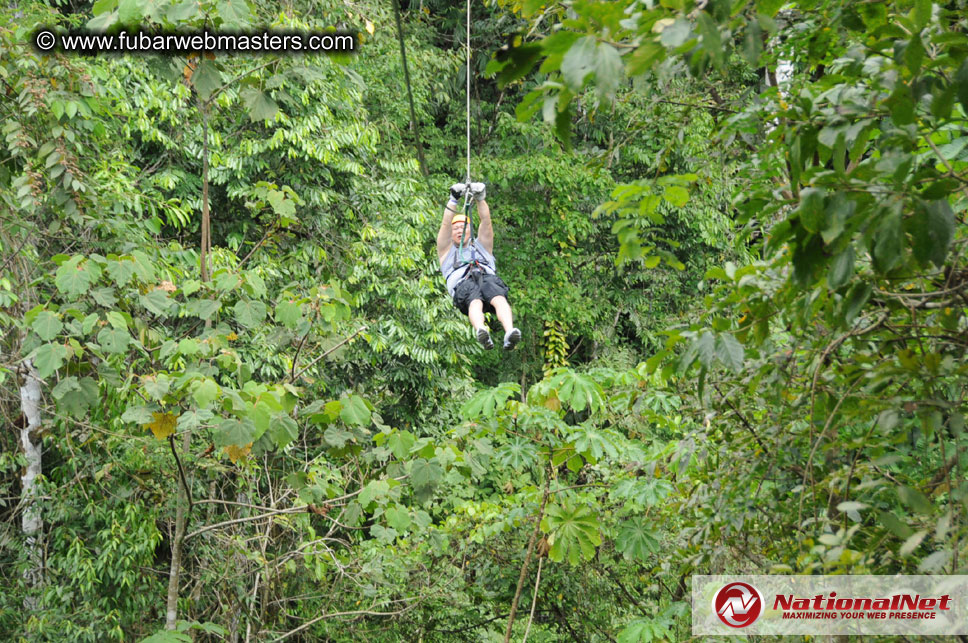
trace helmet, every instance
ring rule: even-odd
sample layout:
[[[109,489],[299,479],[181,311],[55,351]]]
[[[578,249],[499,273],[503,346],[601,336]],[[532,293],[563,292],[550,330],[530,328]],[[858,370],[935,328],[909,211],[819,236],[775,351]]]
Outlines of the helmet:
[[[468,220],[467,215],[458,213],[454,215],[452,219],[452,224],[466,223]]]

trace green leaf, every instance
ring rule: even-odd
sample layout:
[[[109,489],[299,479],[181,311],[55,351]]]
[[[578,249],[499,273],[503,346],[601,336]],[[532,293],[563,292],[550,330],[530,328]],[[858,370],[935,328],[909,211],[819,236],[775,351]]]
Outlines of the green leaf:
[[[497,458],[500,463],[518,470],[520,470],[533,464],[537,456],[537,449],[529,440],[519,437],[515,437],[509,443],[497,450]]]
[[[110,311],[106,313],[106,320],[110,323],[113,328],[126,331],[128,327],[127,321],[124,315],[117,311]]]
[[[355,394],[351,394],[346,398],[342,400],[342,407],[340,410],[340,417],[347,425],[365,426],[369,425],[371,421],[371,413],[364,400]]]
[[[359,496],[359,503],[365,508],[373,502],[386,496],[389,492],[389,483],[385,480],[371,480],[363,489]]]
[[[106,267],[106,271],[111,278],[120,287],[127,285],[131,278],[135,273],[135,262],[131,259],[120,259],[118,260],[109,260]]]
[[[618,451],[610,436],[600,430],[583,423],[579,426],[569,435],[569,439],[573,444],[576,452],[599,461],[606,453],[613,458],[618,458]]]
[[[148,406],[140,405],[138,406],[128,406],[125,410],[121,417],[122,421],[132,423],[144,425],[153,421],[153,413],[158,411],[158,407],[154,405]]]
[[[92,14],[97,17],[103,13],[113,11],[117,6],[119,0],[98,0],[92,4]]]
[[[398,535],[398,532],[392,528],[386,528],[381,525],[375,524],[370,529],[371,535],[377,540],[387,545],[392,544]]]
[[[896,536],[902,539],[908,539],[914,531],[908,525],[904,523],[893,513],[889,511],[883,511],[878,514],[880,520],[884,526]]]
[[[278,414],[271,419],[268,432],[270,437],[277,447],[282,448],[289,444],[297,438],[299,433],[299,428],[297,423],[290,416],[283,414]]]
[[[585,36],[575,42],[564,56],[561,66],[562,75],[565,81],[573,91],[580,91],[583,85],[585,77],[594,70],[596,62],[597,39],[593,36]]]
[[[38,335],[43,341],[49,341],[55,337],[63,328],[63,324],[60,320],[57,315],[49,311],[45,310],[37,314],[30,326]]]
[[[630,500],[644,508],[658,504],[673,492],[674,488],[669,481],[657,478],[649,480],[638,479],[624,480],[615,485],[610,495],[614,499]]]
[[[502,383],[496,387],[479,392],[463,405],[461,412],[466,419],[472,420],[482,416],[488,418],[494,416],[495,412],[504,408],[508,399],[520,392],[520,385],[513,383]]]
[[[254,442],[259,436],[255,425],[250,419],[246,418],[241,419],[231,418],[223,422],[216,428],[213,436],[215,445],[219,447],[234,446],[239,447],[243,447]]]
[[[126,26],[134,27],[139,25],[144,16],[144,9],[147,3],[142,0],[120,0],[118,10],[119,21]]]
[[[203,59],[195,70],[191,77],[191,83],[195,88],[202,100],[207,101],[212,94],[222,85],[221,75],[216,64],[213,60]]]
[[[150,398],[156,401],[161,401],[169,392],[172,379],[165,374],[160,373],[154,376],[142,376],[142,387]]]
[[[184,0],[181,2],[170,5],[167,9],[165,16],[168,22],[172,23],[179,26],[184,26],[192,23],[194,18],[199,15],[199,3],[195,0]]]
[[[601,544],[598,519],[592,510],[582,505],[575,507],[566,502],[562,504],[553,504],[548,507],[540,526],[548,534],[551,545],[549,556],[554,562],[560,562],[567,558],[572,565],[577,564],[581,559],[588,560],[594,556],[596,547]]]
[[[140,297],[140,302],[147,310],[156,315],[162,317],[168,317],[174,304],[166,291],[160,288],[155,288]]]
[[[912,510],[920,514],[931,514],[934,510],[934,506],[928,498],[920,491],[911,487],[902,485],[897,488],[898,495],[901,501]]]
[[[681,186],[672,185],[665,187],[662,198],[673,206],[680,207],[684,206],[689,201],[689,193],[687,189]]]
[[[600,385],[591,378],[568,369],[564,370],[550,380],[549,385],[556,391],[558,399],[567,404],[576,411],[581,412],[588,408],[591,412],[596,412],[604,405],[604,395]]]
[[[802,190],[800,194],[800,202],[798,210],[800,220],[804,228],[811,233],[816,233],[823,227],[824,219],[824,200],[826,192],[821,188],[814,188],[810,187]]]
[[[691,25],[689,21],[684,19],[677,19],[674,23],[664,28],[660,35],[660,40],[662,44],[669,48],[676,48],[684,44],[689,38],[691,34]]]
[[[192,396],[199,408],[206,408],[215,400],[219,393],[220,388],[216,382],[208,377],[204,379],[196,381],[193,388]]]
[[[947,199],[940,199],[930,202],[919,202],[912,217],[910,230],[913,237],[913,252],[918,262],[924,265],[930,262],[938,267],[942,267],[954,236],[955,224],[955,218]]]
[[[616,549],[623,554],[626,560],[631,561],[635,559],[641,562],[646,562],[651,554],[658,553],[660,548],[657,533],[647,525],[642,517],[623,521],[615,537]]]
[[[88,377],[77,378],[72,376],[63,379],[53,388],[51,392],[61,408],[71,415],[80,417],[84,415],[88,408],[96,404],[98,400],[98,385],[92,378]]]
[[[855,259],[853,246],[849,245],[844,251],[839,254],[832,260],[827,277],[828,287],[832,290],[837,290],[847,283],[853,275],[854,271],[854,261]]]
[[[143,639],[138,643],[192,643],[192,637],[182,632],[164,630],[160,630],[155,633]]]
[[[901,557],[904,558],[908,556],[914,552],[924,539],[928,532],[927,530],[919,530],[907,539],[898,552]]]
[[[903,249],[902,242],[901,217],[897,214],[890,214],[881,221],[874,238],[875,242],[873,250],[873,256],[876,269],[882,273],[887,273],[899,263],[902,257],[901,253]]]
[[[235,317],[237,322],[244,327],[251,329],[256,327],[262,324],[267,314],[267,307],[263,302],[254,300],[243,299],[238,301],[234,307]]]
[[[57,270],[55,276],[55,284],[59,291],[70,296],[77,297],[87,292],[93,282],[93,275],[87,268],[88,262],[81,256],[75,256],[61,265]]]
[[[323,436],[326,443],[331,447],[338,449],[345,447],[346,443],[353,437],[352,433],[338,426],[329,426],[325,431]]]
[[[594,66],[596,89],[600,95],[612,97],[622,78],[622,62],[618,52],[613,46],[602,41],[596,48]]]
[[[400,532],[405,531],[411,524],[411,518],[408,511],[404,508],[400,506],[395,506],[388,509],[385,513],[388,525]]]
[[[184,338],[177,345],[177,353],[186,357],[190,357],[199,353],[200,349],[199,342],[192,338]]]
[[[254,88],[247,88],[242,90],[241,95],[247,109],[249,117],[252,122],[260,122],[268,120],[273,120],[279,109],[278,105],[264,92]]]
[[[398,431],[390,435],[387,441],[387,445],[390,450],[397,459],[403,460],[409,455],[410,451],[414,444],[415,440],[415,436],[411,433],[407,431]]]
[[[953,81],[957,89],[957,93],[958,99],[964,111],[968,114],[968,58],[965,58],[955,75]]]
[[[303,319],[301,304],[290,301],[282,301],[277,304],[274,314],[276,321],[283,324],[290,329],[296,329]]]
[[[920,38],[918,35],[914,35],[908,43],[905,49],[904,54],[905,63],[912,74],[917,74],[920,69],[925,54],[925,50]]]
[[[189,301],[186,307],[188,313],[198,317],[204,320],[208,320],[221,310],[221,301],[216,299],[202,299]]]
[[[720,362],[724,364],[734,372],[738,374],[742,371],[744,360],[744,351],[743,347],[733,335],[725,333],[716,338],[716,354]]]
[[[131,338],[130,334],[125,330],[120,330],[112,328],[104,328],[97,334],[97,339],[98,343],[105,352],[112,354],[120,354],[126,352]]]
[[[442,474],[442,468],[439,463],[422,458],[415,459],[411,466],[411,474],[410,481],[415,489],[429,489],[435,487]]]
[[[872,285],[866,282],[860,282],[851,287],[844,302],[843,312],[845,324],[850,325],[867,302],[872,292]]]

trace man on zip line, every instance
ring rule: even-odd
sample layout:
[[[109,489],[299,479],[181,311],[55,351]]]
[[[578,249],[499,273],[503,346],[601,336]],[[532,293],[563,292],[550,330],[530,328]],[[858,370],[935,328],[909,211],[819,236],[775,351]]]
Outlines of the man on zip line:
[[[485,349],[491,349],[494,345],[486,326],[484,316],[486,312],[494,313],[503,326],[505,333],[503,345],[505,350],[512,350],[521,339],[521,331],[513,326],[512,312],[507,298],[509,291],[508,286],[496,275],[496,260],[492,253],[494,236],[489,207],[486,202],[485,184],[481,183],[457,183],[450,187],[450,199],[445,207],[437,240],[438,255],[449,293],[456,307],[467,316],[476,333],[477,339]],[[476,202],[480,225],[478,236],[474,238],[471,222],[465,214],[459,212],[459,200],[464,199],[468,191]]]

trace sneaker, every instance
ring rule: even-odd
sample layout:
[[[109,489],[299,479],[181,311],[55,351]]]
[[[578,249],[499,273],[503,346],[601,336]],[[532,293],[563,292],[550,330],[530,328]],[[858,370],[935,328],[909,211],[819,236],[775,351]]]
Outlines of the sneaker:
[[[512,350],[517,344],[521,338],[521,333],[519,329],[515,328],[507,332],[504,339],[503,348],[506,350]]]
[[[483,347],[484,349],[489,350],[493,348],[494,346],[493,342],[487,329],[483,328],[477,330],[476,336],[478,341]]]

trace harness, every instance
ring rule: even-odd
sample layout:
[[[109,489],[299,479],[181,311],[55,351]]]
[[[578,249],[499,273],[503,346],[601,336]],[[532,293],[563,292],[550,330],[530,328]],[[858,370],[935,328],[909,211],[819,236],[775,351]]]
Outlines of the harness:
[[[484,273],[483,266],[487,265],[480,262],[476,245],[477,241],[473,233],[472,197],[469,190],[469,177],[464,195],[463,213],[465,217],[462,239],[468,239],[467,243],[463,243],[457,247],[453,273],[463,269],[457,284],[468,278],[474,278],[479,287]],[[449,280],[450,274],[445,277]],[[465,252],[465,247],[470,250]]]

